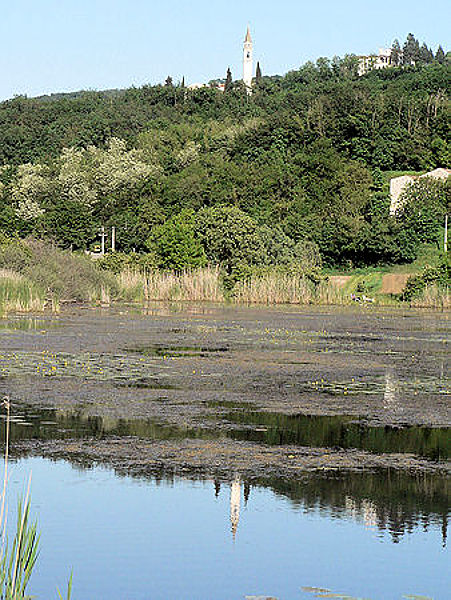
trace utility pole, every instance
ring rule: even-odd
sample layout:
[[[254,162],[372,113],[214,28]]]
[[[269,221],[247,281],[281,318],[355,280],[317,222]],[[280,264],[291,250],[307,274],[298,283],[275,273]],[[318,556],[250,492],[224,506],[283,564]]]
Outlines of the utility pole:
[[[445,215],[445,221],[444,240],[444,253],[447,254],[447,244],[448,226],[448,215]]]
[[[102,225],[100,234],[101,240],[101,255],[104,256],[105,252],[105,238],[106,236],[105,231],[105,227],[103,226]]]
[[[111,231],[111,251],[114,252],[115,252],[116,231],[116,230],[115,226],[112,226]]]

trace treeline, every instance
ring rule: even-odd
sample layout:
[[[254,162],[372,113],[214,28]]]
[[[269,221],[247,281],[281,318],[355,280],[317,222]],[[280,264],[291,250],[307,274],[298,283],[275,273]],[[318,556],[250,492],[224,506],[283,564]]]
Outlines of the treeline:
[[[424,41],[420,47],[420,43],[411,32],[409,33],[403,46],[402,47],[397,39],[392,43],[390,59],[393,66],[417,65],[415,66],[431,64],[435,62],[442,64],[446,61],[446,56],[442,46],[440,44],[435,53]]]
[[[449,166],[449,61],[372,71],[362,77],[357,77],[355,56],[308,63],[282,77],[261,77],[250,97],[240,82],[232,83],[225,94],[214,88],[190,90],[181,85],[147,86],[116,92],[87,92],[74,97],[30,99],[20,97],[0,104],[0,232],[51,239],[59,246],[86,249],[97,243],[100,226],[117,228],[117,250],[144,252],[147,260],[164,268],[181,268],[217,261],[238,275],[246,266],[293,265],[311,252],[326,264],[366,265],[414,260],[419,242],[438,242],[441,222],[447,209],[449,186],[439,182],[413,185],[403,211],[396,219],[389,217],[387,171],[404,170],[420,171]],[[228,224],[222,231],[215,230],[215,220]]]

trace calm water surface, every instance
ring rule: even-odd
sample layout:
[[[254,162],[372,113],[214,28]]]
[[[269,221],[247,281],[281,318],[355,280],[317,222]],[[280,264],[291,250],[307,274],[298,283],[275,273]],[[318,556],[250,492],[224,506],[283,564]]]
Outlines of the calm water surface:
[[[42,533],[39,564],[32,581],[32,592],[39,598],[55,597],[56,586],[63,587],[72,568],[74,572],[74,599],[98,599],[241,599],[247,596],[273,596],[280,599],[315,598],[316,594],[301,588],[316,587],[352,597],[378,599],[399,598],[415,594],[437,599],[449,598],[449,557],[446,546],[446,513],[438,502],[426,507],[428,492],[411,514],[402,499],[393,496],[386,507],[364,496],[369,480],[336,482],[332,480],[298,483],[297,489],[287,490],[276,482],[273,488],[246,485],[237,479],[229,484],[179,479],[140,479],[117,476],[113,471],[98,467],[90,469],[77,468],[64,461],[53,462],[43,458],[25,458],[13,463],[9,491],[11,507],[32,471],[32,505]],[[389,514],[383,523],[383,511]]]
[[[0,318],[0,395],[9,394],[13,407],[12,440],[123,436],[154,439],[229,437],[262,443],[366,449],[371,452],[410,452],[436,462],[450,456],[450,428],[409,426],[405,417],[419,405],[427,414],[423,422],[447,425],[446,410],[449,400],[448,316],[442,313],[284,308],[271,310],[184,306],[179,311],[160,306],[136,314],[127,310],[108,311],[71,309],[59,316]],[[275,478],[251,483],[236,479],[226,482],[176,478],[165,472],[158,479],[120,476],[111,469],[18,455],[11,465],[9,485],[9,523],[13,524],[15,503],[32,471],[32,509],[41,530],[41,552],[30,590],[38,599],[56,598],[56,587],[64,588],[72,568],[74,575],[74,600],[148,600],[162,599],[227,600],[251,598],[309,599],[318,597],[388,599],[450,599],[449,553],[448,549],[449,479],[434,475],[385,472],[327,476],[312,475],[290,482]],[[306,397],[317,406],[340,403],[345,397],[358,401],[383,424],[384,411],[392,412],[397,427],[371,427],[357,416],[318,416],[259,411],[253,406],[270,398],[291,400]],[[46,410],[57,394],[63,408]],[[204,415],[199,426],[194,416]],[[136,418],[128,419],[131,407]]]
[[[240,405],[234,406],[234,411],[224,414],[225,421],[239,426],[237,428],[221,430],[214,427],[187,427],[165,424],[155,419],[126,419],[85,415],[82,407],[64,410],[44,409],[20,403],[12,403],[10,440],[14,441],[28,439],[55,439],[92,438],[101,439],[113,436],[135,436],[140,438],[164,440],[193,439],[218,439],[228,437],[233,439],[260,442],[270,445],[297,445],[313,447],[344,448],[356,448],[378,453],[392,452],[401,453],[413,453],[434,460],[446,460],[451,453],[451,437],[449,428],[405,427],[369,427],[352,417],[334,416],[285,415],[274,413],[251,411]],[[0,427],[0,443],[5,441],[4,429]],[[6,418],[5,414],[0,414],[0,421]]]

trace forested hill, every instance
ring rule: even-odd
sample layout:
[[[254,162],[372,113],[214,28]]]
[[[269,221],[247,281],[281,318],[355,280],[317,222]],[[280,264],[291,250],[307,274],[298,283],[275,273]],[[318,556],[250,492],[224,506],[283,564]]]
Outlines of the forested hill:
[[[112,136],[122,138],[135,145],[138,134],[151,129],[176,129],[178,125],[189,124],[194,127],[213,120],[237,125],[251,117],[260,117],[268,123],[268,129],[277,128],[281,143],[292,145],[306,144],[319,137],[330,139],[336,148],[352,158],[364,160],[367,164],[384,169],[420,169],[442,164],[446,157],[443,153],[447,132],[446,100],[450,85],[451,63],[430,65],[419,68],[396,68],[374,71],[360,78],[347,73],[346,66],[320,59],[315,66],[311,63],[282,77],[267,77],[262,79],[252,97],[248,98],[239,82],[226,95],[212,87],[189,91],[183,87],[159,86],[47,96],[34,99],[19,97],[0,103],[0,164],[18,164],[56,157],[64,147],[105,144]],[[265,139],[266,145],[276,143],[275,139]],[[199,126],[198,138],[203,137]]]
[[[441,195],[432,215],[435,222],[409,238],[405,224],[389,220],[385,171],[422,170],[450,166],[449,139],[449,95],[451,68],[449,62],[373,71],[362,77],[355,76],[355,63],[348,59],[319,60],[281,77],[262,77],[249,97],[240,82],[232,84],[225,93],[211,87],[191,91],[180,85],[148,86],[118,91],[94,92],[32,99],[18,97],[0,104],[0,231],[53,238],[59,245],[85,249],[94,243],[99,226],[116,226],[118,248],[144,250],[152,246],[158,256],[155,241],[170,218],[172,230],[194,231],[198,211],[212,210],[217,206],[230,206],[247,218],[239,225],[258,228],[259,243],[265,245],[265,261],[283,262],[282,250],[308,240],[318,247],[324,260],[331,263],[369,264],[413,259],[417,241],[431,241],[437,237],[437,224],[446,208]],[[420,225],[409,223],[413,234]]]

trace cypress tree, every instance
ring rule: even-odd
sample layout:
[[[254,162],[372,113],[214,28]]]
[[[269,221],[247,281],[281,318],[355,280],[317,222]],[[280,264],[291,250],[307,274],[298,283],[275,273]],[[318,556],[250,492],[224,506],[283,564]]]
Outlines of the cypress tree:
[[[426,44],[424,43],[423,43],[420,49],[419,57],[421,62],[425,64],[428,64],[432,62],[433,58],[433,54]]]
[[[443,64],[445,61],[445,54],[443,49],[441,45],[439,45],[435,56],[435,60],[441,64]]]
[[[418,60],[420,56],[420,50],[419,43],[411,32],[407,37],[406,41],[403,47],[403,65],[410,65],[415,64]]]
[[[401,63],[401,59],[402,53],[400,45],[398,40],[396,39],[395,39],[392,45],[390,59],[391,65],[395,66],[399,66]]]
[[[227,72],[224,90],[226,92],[230,91],[232,84],[232,74],[230,68],[230,66],[227,70]]]
[[[256,70],[256,84],[258,85],[260,82],[262,78],[262,74],[260,64],[258,60]]]

